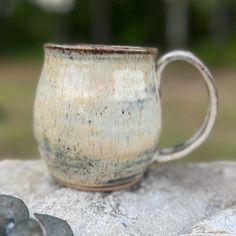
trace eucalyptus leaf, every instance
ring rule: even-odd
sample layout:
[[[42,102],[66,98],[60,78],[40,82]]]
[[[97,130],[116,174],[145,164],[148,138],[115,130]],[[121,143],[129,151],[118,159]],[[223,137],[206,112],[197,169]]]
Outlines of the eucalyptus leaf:
[[[23,220],[29,219],[29,211],[27,207],[23,201],[15,197],[8,195],[0,195],[0,236],[5,236],[6,234],[10,229],[14,227],[14,225]]]
[[[59,218],[43,214],[39,214],[35,213],[34,215],[39,221],[43,226],[48,236],[72,236],[74,235],[72,230],[68,223],[66,221]]]
[[[40,225],[37,221],[32,219],[27,219],[29,220],[24,220],[17,223],[7,234],[7,236],[44,236],[44,234],[42,229]],[[50,236],[49,234],[48,236]]]

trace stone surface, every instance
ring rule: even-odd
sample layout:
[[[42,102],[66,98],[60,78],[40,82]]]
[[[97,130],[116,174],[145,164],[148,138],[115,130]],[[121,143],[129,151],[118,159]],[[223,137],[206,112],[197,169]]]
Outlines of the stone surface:
[[[236,206],[235,206],[225,210],[223,210],[208,219],[205,220],[193,226],[190,234],[188,234],[189,236],[209,234],[216,235],[218,234],[223,235],[236,235]]]
[[[32,216],[34,212],[52,215],[66,220],[71,226],[75,235],[154,235],[162,236],[183,235],[199,236],[200,235],[236,235],[236,163],[232,162],[220,162],[204,164],[173,164],[154,166],[152,167],[143,181],[138,185],[128,190],[124,190],[111,193],[100,193],[80,192],[73,189],[62,187],[53,182],[43,162],[41,161],[0,161],[0,194],[10,194],[20,198],[28,205]]]

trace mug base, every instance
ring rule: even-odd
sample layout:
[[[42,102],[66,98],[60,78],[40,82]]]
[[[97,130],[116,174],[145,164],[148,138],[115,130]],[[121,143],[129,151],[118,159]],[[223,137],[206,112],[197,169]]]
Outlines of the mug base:
[[[101,192],[107,192],[119,190],[126,189],[131,187],[136,184],[140,182],[143,176],[144,175],[138,175],[131,179],[127,182],[121,184],[107,185],[102,186],[102,185],[93,186],[79,185],[81,184],[71,183],[67,182],[60,179],[52,175],[53,179],[59,184],[67,187],[74,188],[81,191]]]

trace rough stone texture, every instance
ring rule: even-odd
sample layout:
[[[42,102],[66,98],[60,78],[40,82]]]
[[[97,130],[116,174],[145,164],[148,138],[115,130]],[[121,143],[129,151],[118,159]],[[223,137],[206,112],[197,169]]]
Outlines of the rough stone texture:
[[[200,235],[208,234],[217,235],[217,234],[224,235],[236,235],[236,206],[233,207],[229,209],[223,210],[211,217],[193,226],[190,234],[188,234],[189,236]]]
[[[49,214],[67,220],[74,232],[75,236],[80,235],[154,235],[162,236],[181,235],[195,236],[204,235],[236,235],[236,191],[236,163],[232,162],[220,162],[204,164],[173,164],[153,166],[143,181],[138,185],[128,190],[119,191],[111,193],[98,193],[80,192],[76,190],[62,187],[54,183],[42,161],[6,161],[0,162],[0,194],[10,194],[21,198],[29,206],[31,214],[35,212]]]

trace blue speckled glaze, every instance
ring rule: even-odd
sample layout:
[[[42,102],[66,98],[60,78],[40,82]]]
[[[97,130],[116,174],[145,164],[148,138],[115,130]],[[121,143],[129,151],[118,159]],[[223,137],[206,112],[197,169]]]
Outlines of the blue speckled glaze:
[[[141,54],[93,54],[89,53],[85,55],[77,52],[66,52],[55,49],[46,48],[46,55],[41,77],[38,85],[35,103],[34,118],[34,132],[39,145],[40,154],[46,162],[52,174],[57,180],[79,188],[99,187],[104,188],[108,186],[120,185],[141,177],[144,172],[151,164],[153,154],[157,147],[160,130],[160,106],[155,87],[155,53]]]

